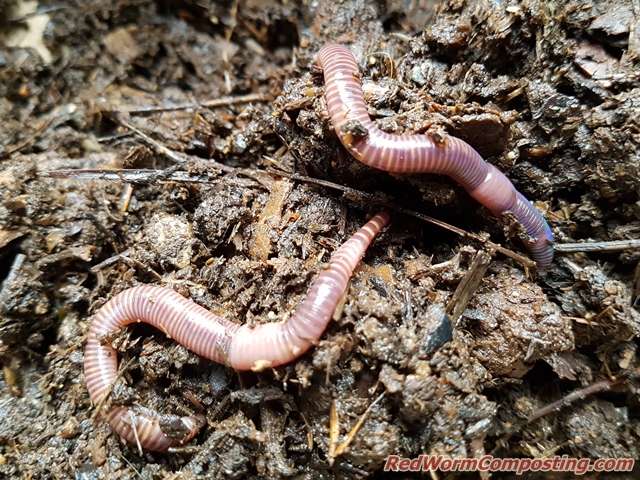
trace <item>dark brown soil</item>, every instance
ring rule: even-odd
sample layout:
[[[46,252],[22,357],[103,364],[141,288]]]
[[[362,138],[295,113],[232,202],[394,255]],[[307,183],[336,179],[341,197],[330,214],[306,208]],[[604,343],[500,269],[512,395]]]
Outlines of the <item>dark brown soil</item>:
[[[547,276],[541,279],[522,262],[495,253],[486,268],[477,268],[488,245],[396,211],[389,228],[375,241],[355,275],[338,320],[331,324],[317,347],[290,365],[260,373],[238,373],[199,357],[144,324],[115,339],[121,360],[133,361],[109,401],[113,404],[135,403],[170,414],[205,413],[209,424],[184,450],[163,454],[144,452],[122,442],[102,419],[95,420],[82,371],[85,334],[95,312],[118,292],[138,284],[164,284],[237,323],[280,321],[291,315],[331,253],[385,202],[429,215],[519,252],[518,241],[450,179],[430,175],[394,176],[363,166],[348,155],[332,130],[324,101],[322,76],[314,68],[316,51],[327,41],[347,42],[360,61],[370,112],[384,130],[399,134],[436,128],[466,140],[507,175],[547,216],[558,242],[636,240],[640,232],[639,11],[635,0],[490,2],[317,1],[156,2],[141,0],[43,2],[37,15],[22,15],[10,1],[0,5],[0,164],[0,428],[0,478],[23,479],[366,478],[387,478],[381,470],[388,455],[444,454],[455,457],[639,457],[640,421],[637,348],[640,331],[638,250],[558,253]],[[137,180],[44,177],[55,169],[125,169],[141,173]],[[542,407],[596,381],[602,390],[541,415]],[[177,165],[135,130],[186,160]],[[296,177],[293,173],[351,188],[342,191]],[[475,275],[463,295],[456,289]],[[15,40],[30,29],[31,41]],[[335,435],[345,448],[336,454]]]

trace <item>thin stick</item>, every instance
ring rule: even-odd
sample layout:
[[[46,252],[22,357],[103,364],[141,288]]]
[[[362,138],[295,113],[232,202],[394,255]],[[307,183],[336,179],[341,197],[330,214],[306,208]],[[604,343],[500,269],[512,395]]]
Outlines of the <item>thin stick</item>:
[[[97,404],[91,417],[91,420],[94,421],[102,409],[108,398],[111,394],[116,383],[121,379],[123,375],[134,361],[136,357],[133,357],[121,368],[114,380],[110,383],[103,396],[99,403]]]
[[[101,169],[84,169],[82,170],[58,170],[39,172],[40,177],[85,180],[105,180],[122,181],[130,183],[146,184],[159,182],[164,183],[182,182],[189,183],[203,183],[212,184],[219,183],[220,179],[213,179],[207,176],[193,176],[189,172],[181,171],[177,171],[167,174],[165,170],[159,170],[141,169],[137,170],[121,169],[99,170]]]
[[[490,262],[491,257],[487,252],[480,250],[475,257],[468,271],[458,285],[445,310],[450,314],[451,323],[455,326],[459,317],[463,313],[485,274]]]
[[[134,470],[138,477],[142,476],[140,474],[140,473],[135,467],[126,457],[121,454],[119,454],[120,458],[121,458]],[[87,478],[89,477],[85,477],[83,478]]]
[[[361,416],[358,421],[350,431],[347,435],[346,439],[337,446],[333,452],[333,456],[329,457],[329,463],[332,464],[334,459],[344,453],[351,443],[362,426],[375,405],[385,396],[384,390],[369,406]]]
[[[41,124],[37,126],[34,132],[27,138],[21,142],[15,145],[11,145],[7,147],[1,156],[8,156],[15,152],[20,150],[28,145],[44,133],[47,128],[53,121],[56,117],[51,117]]]
[[[134,251],[131,247],[123,252],[115,255],[97,264],[90,268],[90,273],[96,273],[106,267],[111,265],[121,259],[127,257]]]
[[[618,379],[614,380],[610,379],[597,381],[585,387],[576,389],[558,400],[548,404],[536,410],[524,421],[516,426],[501,439],[501,443],[507,442],[510,438],[524,427],[546,415],[570,405],[590,395],[610,390],[621,384],[629,378],[631,374],[640,375],[640,367],[630,374],[621,375]],[[497,445],[490,454],[494,455],[501,446]]]
[[[131,109],[113,109],[105,110],[104,113],[111,114],[146,115],[152,113],[159,113],[183,110],[197,110],[201,108],[216,108],[233,105],[256,102],[270,102],[273,98],[265,93],[253,93],[245,95],[224,97],[210,100],[203,102],[199,102],[187,103],[169,106],[153,106],[139,107]]]
[[[636,249],[640,248],[640,239],[628,239],[630,240],[607,241],[572,243],[558,244],[554,245],[554,250],[558,252],[570,253],[579,252],[594,252],[615,251],[632,249]]]
[[[135,414],[133,414],[131,418],[131,421],[132,420],[130,424],[132,427],[134,435],[139,452],[139,453],[141,457],[143,453],[142,447],[140,442],[136,424],[137,424],[137,420]]]
[[[558,400],[546,405],[532,413],[532,414],[526,421],[523,426],[530,424],[540,418],[552,412],[560,409],[586,397],[593,394],[609,390],[616,386],[621,384],[627,378],[623,378],[615,380],[610,380],[610,379],[598,381],[584,387],[575,390]]]
[[[184,154],[179,153],[169,149],[143,132],[139,129],[123,119],[118,115],[114,115],[111,117],[121,125],[132,131],[144,141],[155,149],[157,153],[165,156],[170,160],[178,164],[182,164],[188,162],[188,157]]]

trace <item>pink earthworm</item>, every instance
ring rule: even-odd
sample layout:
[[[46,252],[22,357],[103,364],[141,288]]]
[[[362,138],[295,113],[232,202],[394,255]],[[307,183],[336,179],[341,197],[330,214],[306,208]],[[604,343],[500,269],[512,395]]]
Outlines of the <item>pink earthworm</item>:
[[[85,353],[84,370],[88,390],[93,403],[100,406],[117,378],[118,370],[117,353],[106,340],[124,326],[139,322],[149,323],[193,352],[238,370],[250,370],[258,371],[290,362],[304,353],[319,340],[348,286],[352,272],[372,241],[389,220],[389,213],[382,210],[335,251],[327,268],[318,275],[305,299],[295,314],[285,322],[259,324],[254,326],[236,324],[212,313],[171,289],[159,286],[139,286],[128,289],[118,294],[101,308],[90,326]],[[114,430],[123,438],[148,450],[163,451],[183,444],[198,434],[203,418],[184,417],[163,428],[162,419],[157,413],[124,407],[111,407],[107,413],[107,419]],[[171,429],[171,437],[165,430]]]
[[[547,222],[537,209],[516,189],[508,178],[494,166],[488,163],[467,143],[451,135],[440,142],[425,134],[407,135],[396,135],[382,132],[369,117],[360,80],[358,64],[348,48],[339,44],[326,44],[319,50],[317,58],[324,74],[327,107],[336,133],[347,150],[358,160],[369,166],[390,172],[405,173],[432,173],[448,175],[461,185],[469,194],[499,218],[508,211],[524,226],[532,241],[527,245],[541,273],[546,271],[553,258],[553,235]]]

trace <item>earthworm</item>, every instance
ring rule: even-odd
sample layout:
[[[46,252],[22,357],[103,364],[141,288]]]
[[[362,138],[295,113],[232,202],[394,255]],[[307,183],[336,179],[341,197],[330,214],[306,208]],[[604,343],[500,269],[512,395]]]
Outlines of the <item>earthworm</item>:
[[[425,134],[405,135],[396,135],[383,132],[373,123],[368,113],[360,80],[358,64],[348,48],[339,44],[327,44],[320,49],[317,56],[318,63],[323,68],[327,106],[336,133],[347,150],[358,160],[369,166],[390,172],[405,173],[432,173],[449,175],[473,197],[500,219],[505,212],[510,212],[524,227],[532,240],[527,246],[541,273],[546,271],[553,258],[553,235],[549,226],[541,214],[513,185],[507,177],[494,166],[488,163],[467,143],[451,135],[440,142]]]
[[[103,306],[96,315],[89,329],[84,362],[85,379],[92,401],[99,407],[117,379],[118,365],[116,352],[108,342],[109,337],[128,324],[139,322],[149,323],[196,354],[239,370],[250,370],[258,371],[290,362],[304,353],[319,340],[348,286],[351,274],[372,241],[389,220],[389,213],[382,210],[335,251],[327,268],[318,275],[307,295],[295,314],[285,322],[267,323],[254,326],[236,324],[212,313],[171,289],[159,286],[137,286],[121,292]],[[107,419],[114,430],[123,438],[148,450],[163,451],[183,444],[198,433],[203,418],[183,417],[169,425],[172,434],[168,435],[160,417],[154,412],[137,410],[127,407],[112,407],[107,413]]]

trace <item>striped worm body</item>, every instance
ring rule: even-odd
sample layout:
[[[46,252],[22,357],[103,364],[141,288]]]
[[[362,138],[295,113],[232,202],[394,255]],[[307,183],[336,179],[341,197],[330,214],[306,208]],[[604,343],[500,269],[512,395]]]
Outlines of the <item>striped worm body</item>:
[[[85,353],[84,368],[87,387],[94,404],[99,405],[117,378],[118,365],[116,352],[108,342],[108,337],[130,323],[144,322],[152,325],[193,352],[238,370],[259,370],[284,364],[293,360],[305,352],[318,341],[329,322],[337,305],[347,289],[352,272],[374,238],[389,221],[389,214],[382,210],[341,246],[331,258],[328,268],[319,274],[297,312],[285,322],[261,324],[254,327],[236,324],[214,314],[170,289],[158,286],[139,286],[123,291],[108,302],[100,309],[90,327]],[[125,407],[111,407],[107,413],[107,419],[112,427],[120,436],[149,450],[162,451],[181,445],[197,434],[204,419],[193,417],[184,417],[170,424],[171,435],[166,434],[160,417],[156,413]]]
[[[549,226],[538,210],[521,194],[517,191],[509,179],[493,165],[489,164],[467,143],[451,135],[441,142],[436,141],[428,135],[395,135],[381,131],[369,117],[359,76],[358,64],[348,48],[339,44],[327,44],[318,51],[318,62],[324,72],[327,105],[335,131],[343,144],[356,159],[374,168],[397,173],[432,173],[448,175],[461,185],[474,198],[499,218],[509,210],[522,225],[534,241],[527,246],[540,270],[543,274],[553,260],[553,235]]]

